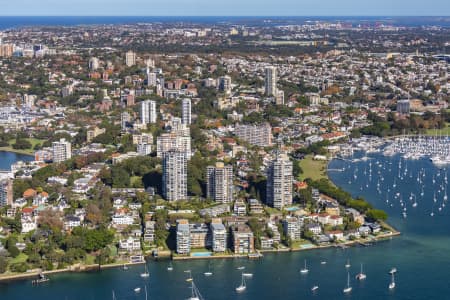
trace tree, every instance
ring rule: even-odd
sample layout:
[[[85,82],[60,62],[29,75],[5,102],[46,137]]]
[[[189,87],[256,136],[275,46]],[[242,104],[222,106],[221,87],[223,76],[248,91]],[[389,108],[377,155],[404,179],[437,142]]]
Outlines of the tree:
[[[0,274],[5,273],[7,269],[7,265],[8,265],[6,258],[4,256],[0,256]]]
[[[103,215],[101,210],[100,209],[96,204],[91,203],[87,206],[86,211],[86,220],[95,226],[101,223],[103,219]]]
[[[11,146],[15,149],[30,149],[32,148],[32,144],[27,140],[23,139],[16,139],[16,142]]]
[[[89,252],[96,251],[105,247],[113,241],[114,235],[113,231],[103,228],[92,230],[80,227],[73,228],[72,235],[80,237],[84,239],[84,245],[83,249]]]
[[[112,183],[112,187],[117,188],[122,188],[129,187],[130,183],[130,176],[122,167],[118,166],[113,166],[111,169]]]
[[[388,216],[387,217],[387,213],[382,210],[376,209],[369,209],[366,214],[366,216],[371,220],[375,220],[373,221],[380,220],[386,220]]]
[[[38,225],[43,228],[50,229],[54,231],[59,231],[63,228],[63,224],[60,218],[60,214],[56,213],[52,210],[51,209],[47,209],[40,212],[38,220]]]
[[[16,247],[18,246],[12,245],[8,245],[7,249],[11,257],[15,258],[20,254],[20,250]]]

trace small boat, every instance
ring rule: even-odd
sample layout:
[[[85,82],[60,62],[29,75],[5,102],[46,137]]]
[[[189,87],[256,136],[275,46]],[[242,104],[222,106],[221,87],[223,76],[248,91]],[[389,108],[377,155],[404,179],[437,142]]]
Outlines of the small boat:
[[[168,271],[173,271],[173,267],[171,262],[167,268]]]
[[[139,287],[137,287],[133,290],[137,293],[139,293],[141,290],[141,288]]]
[[[312,292],[316,292],[314,291],[318,290],[319,287],[316,285],[312,287],[311,290]]]
[[[343,292],[346,294],[351,292],[352,291],[352,287],[350,285],[350,276],[348,272],[347,281],[347,287],[343,289]]]
[[[345,263],[345,268],[348,268],[346,269],[350,268],[351,265],[348,259],[346,265]]]
[[[39,274],[37,279],[32,280],[32,284],[35,285],[42,283],[49,282],[47,281],[51,280],[42,273]]]
[[[238,270],[243,270],[246,268],[243,266],[241,266],[236,269]]]
[[[148,278],[150,275],[147,268],[147,264],[145,264],[145,271],[139,275],[143,278]]]
[[[356,277],[357,280],[365,280],[367,276],[365,275],[367,274],[363,273],[363,264],[361,264],[361,269],[360,273],[357,274]]]
[[[246,284],[244,275],[242,274],[241,278],[242,276],[242,278],[240,286],[236,287],[235,291],[239,293],[245,291],[246,289]]]
[[[324,265],[328,263],[325,261],[321,261],[321,265]]]
[[[203,273],[205,274],[204,275],[208,277],[208,276],[212,276],[213,274],[213,272],[211,270],[211,264],[209,263],[208,267],[208,271]]]
[[[305,274],[309,272],[309,270],[307,268],[306,263],[306,259],[304,262],[304,269],[303,267],[300,271],[300,273]]]
[[[389,271],[389,275],[390,273],[391,275],[396,273],[397,271],[397,270],[395,267],[393,268]]]
[[[128,270],[129,269],[127,265],[124,264],[123,266],[123,270]]]
[[[242,275],[247,278],[252,278],[253,277],[253,273],[243,273]]]
[[[395,282],[394,274],[396,273],[392,273],[391,276],[392,276],[391,279],[391,283],[389,285],[389,290],[391,290],[395,288],[396,285]]]

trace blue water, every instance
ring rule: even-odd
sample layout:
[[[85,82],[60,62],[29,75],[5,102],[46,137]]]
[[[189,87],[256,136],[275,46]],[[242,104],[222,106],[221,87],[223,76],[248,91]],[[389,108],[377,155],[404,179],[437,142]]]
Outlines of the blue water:
[[[447,205],[439,212],[437,207],[442,207],[443,192],[439,187],[443,183],[446,170],[438,170],[427,160],[407,161],[408,176],[404,176],[405,164],[403,159],[400,174],[404,179],[397,178],[400,157],[387,158],[376,154],[371,156],[371,160],[352,163],[341,161],[331,161],[330,169],[346,168],[343,172],[330,172],[330,176],[336,184],[343,187],[354,195],[362,195],[377,207],[384,209],[390,214],[389,222],[402,232],[401,236],[366,247],[354,247],[344,250],[335,248],[291,253],[266,254],[262,260],[231,259],[211,260],[212,277],[206,277],[202,274],[209,268],[209,260],[173,262],[174,271],[167,271],[168,261],[148,262],[150,278],[144,281],[138,274],[144,270],[143,266],[135,266],[126,271],[119,269],[111,269],[93,273],[52,275],[49,283],[33,288],[29,281],[21,281],[0,285],[0,299],[28,299],[32,296],[34,300],[54,299],[111,299],[113,289],[117,299],[145,299],[143,292],[136,295],[132,289],[146,285],[149,291],[149,299],[186,299],[191,295],[184,270],[191,270],[196,283],[204,298],[217,300],[242,299],[254,300],[265,299],[356,299],[369,300],[392,299],[418,300],[431,299],[449,299],[450,289],[449,271],[450,267],[450,214]],[[247,279],[247,290],[241,294],[236,294],[235,289],[240,283],[239,266],[246,266],[245,272],[254,273],[253,279]],[[350,272],[353,291],[345,296],[342,291],[346,284],[347,271],[344,266],[348,258],[351,264]],[[387,273],[391,267],[397,267],[398,273],[396,277],[397,287],[392,292],[387,288],[391,278]],[[364,282],[358,282],[353,278],[359,271],[360,263],[364,263],[364,268],[367,278]],[[403,218],[399,200],[393,196],[398,192],[407,206],[407,218]],[[416,176],[423,171],[424,197],[420,197],[421,189]],[[310,272],[306,276],[298,273],[306,258]],[[409,198],[411,192],[417,194],[417,207],[413,209]],[[312,294],[310,290],[313,285],[319,285],[318,293]],[[437,189],[437,201],[433,208],[433,194]],[[369,161],[372,162],[372,176],[369,177]],[[377,181],[380,180],[381,196],[377,190]],[[390,188],[387,198],[390,202],[386,204],[386,192]],[[432,183],[433,173],[437,183]],[[395,177],[397,186],[392,188]],[[328,262],[324,265],[320,264],[323,260]],[[436,215],[431,217],[432,209]]]
[[[354,24],[373,24],[380,22],[387,24],[406,26],[420,26],[425,25],[450,26],[450,17],[394,17],[372,16],[368,17],[348,16],[341,16],[337,17],[331,16],[313,16],[309,17],[305,16],[280,17],[274,16],[0,16],[0,29],[8,29],[26,26],[38,26],[42,25],[55,26],[68,26],[83,25],[106,24],[123,24],[146,23],[158,22],[167,23],[174,23],[178,22],[212,24],[222,23],[245,24],[256,26],[274,26],[286,24],[303,24],[308,21],[322,20],[327,21],[339,21]],[[270,24],[264,21],[270,19]]]
[[[0,151],[0,170],[10,170],[10,165],[17,161],[31,161],[35,158],[33,156],[18,154],[10,152]]]

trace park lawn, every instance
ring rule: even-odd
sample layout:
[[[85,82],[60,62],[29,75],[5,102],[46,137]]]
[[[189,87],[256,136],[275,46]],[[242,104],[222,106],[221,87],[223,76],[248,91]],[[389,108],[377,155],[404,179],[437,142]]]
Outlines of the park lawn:
[[[299,162],[300,166],[303,171],[304,172],[300,175],[301,179],[311,178],[313,180],[318,180],[323,178],[327,178],[326,169],[327,165],[327,161],[319,160],[314,160],[312,155],[307,155],[306,157]]]
[[[282,213],[281,212],[281,211],[275,208],[274,208],[267,206],[263,208],[265,209],[264,210],[270,215],[274,215]]]
[[[434,129],[429,129],[426,131],[426,135],[432,136],[437,135],[450,135],[450,123],[447,123],[445,128],[439,129],[438,130]]]
[[[10,264],[22,263],[27,261],[28,256],[26,254],[22,253],[21,252],[18,256],[12,259],[11,258]]]
[[[4,147],[0,147],[0,150],[3,151],[13,152],[15,153],[29,155],[33,155],[35,151],[35,150],[32,149],[34,148],[36,144],[41,144],[47,140],[43,140],[34,138],[26,138],[26,140],[30,142],[32,146],[31,149],[15,149],[11,146],[15,143],[15,139],[13,139],[9,140],[9,146]]]

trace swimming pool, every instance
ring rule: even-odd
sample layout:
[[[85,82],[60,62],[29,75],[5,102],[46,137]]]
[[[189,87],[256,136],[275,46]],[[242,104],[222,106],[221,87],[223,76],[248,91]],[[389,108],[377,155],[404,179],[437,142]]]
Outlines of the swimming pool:
[[[195,257],[207,257],[212,256],[212,253],[210,252],[195,252],[190,254],[192,255],[190,256]]]
[[[289,207],[285,208],[285,210],[290,211],[290,212],[299,210],[299,208],[294,206],[295,207]]]

